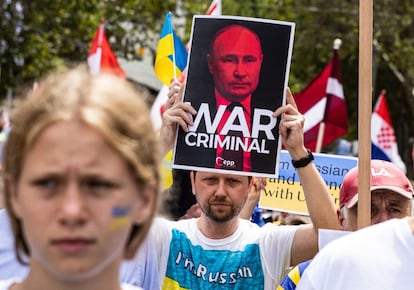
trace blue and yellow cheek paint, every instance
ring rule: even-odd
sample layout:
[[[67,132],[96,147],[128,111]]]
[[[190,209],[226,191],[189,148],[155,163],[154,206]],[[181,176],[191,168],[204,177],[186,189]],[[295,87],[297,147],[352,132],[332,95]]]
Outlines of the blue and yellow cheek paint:
[[[130,217],[131,207],[129,206],[114,206],[112,209],[112,220],[110,226],[111,230],[116,230],[123,227],[127,226],[130,222]]]

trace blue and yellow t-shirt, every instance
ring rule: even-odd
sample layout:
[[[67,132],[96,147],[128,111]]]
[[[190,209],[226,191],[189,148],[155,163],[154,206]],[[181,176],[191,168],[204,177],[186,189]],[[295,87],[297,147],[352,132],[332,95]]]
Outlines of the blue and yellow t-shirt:
[[[274,290],[283,276],[284,271],[290,263],[290,257],[291,247],[296,227],[280,227],[270,224],[260,227],[255,224],[245,220],[240,220],[240,226],[232,236],[222,239],[209,239],[202,234],[197,227],[195,219],[174,222],[163,219],[157,218],[152,227],[150,237],[157,248],[159,266],[163,289],[216,289],[219,285],[220,289],[270,289]]]
[[[302,276],[304,271],[308,266],[312,260],[308,260],[295,266],[284,278],[280,284],[277,288],[277,290],[295,290]]]

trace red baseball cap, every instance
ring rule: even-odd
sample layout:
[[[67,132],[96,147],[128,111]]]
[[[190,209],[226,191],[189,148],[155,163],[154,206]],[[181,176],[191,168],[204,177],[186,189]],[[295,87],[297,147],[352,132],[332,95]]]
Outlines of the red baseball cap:
[[[393,191],[409,199],[413,198],[413,188],[410,182],[406,176],[397,166],[390,162],[382,160],[371,160],[370,189],[371,191],[379,189],[385,189]],[[358,201],[358,167],[355,167],[348,172],[345,176],[339,193],[340,199],[340,207],[345,206],[349,208],[353,207]]]

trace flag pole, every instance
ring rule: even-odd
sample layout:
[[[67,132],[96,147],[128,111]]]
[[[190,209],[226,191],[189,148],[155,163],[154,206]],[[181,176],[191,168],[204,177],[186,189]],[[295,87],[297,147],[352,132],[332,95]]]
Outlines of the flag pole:
[[[101,19],[99,27],[98,42],[98,47],[102,47],[103,37],[105,28],[104,25],[104,21],[105,20]]]
[[[173,73],[174,79],[177,79],[176,71],[175,67],[176,68],[175,50],[174,41],[174,31],[172,23],[172,14],[170,11],[169,13],[171,17],[171,26],[172,42],[172,47],[173,55],[172,53],[173,63]]]
[[[316,145],[315,150],[316,153],[320,153],[323,142],[323,138],[325,129],[325,123],[323,120],[319,125],[319,127],[317,141]]]
[[[315,152],[319,153],[321,151],[322,147],[324,134],[326,125],[324,120],[320,123],[318,133],[316,146],[315,148]],[[334,40],[333,45],[333,49],[338,51],[342,43],[341,39],[338,38]],[[328,103],[328,101],[327,101],[325,106],[325,110]]]
[[[371,202],[370,181],[371,139],[370,141],[371,131],[371,122],[372,92],[372,50],[373,18],[373,0],[359,1],[359,74],[358,97],[358,140],[359,144],[358,171],[359,176],[358,181],[358,229],[365,227],[370,225],[370,220],[371,210],[370,206]]]

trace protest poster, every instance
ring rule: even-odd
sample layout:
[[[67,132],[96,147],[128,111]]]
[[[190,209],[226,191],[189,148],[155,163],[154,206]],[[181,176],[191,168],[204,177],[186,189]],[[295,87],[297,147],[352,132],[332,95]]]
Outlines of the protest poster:
[[[285,88],[287,87],[292,51],[295,24],[291,22],[232,16],[194,16],[190,45],[187,79],[185,83],[183,101],[190,103],[198,112],[193,118],[194,123],[186,133],[179,127],[173,155],[173,168],[209,171],[225,173],[266,177],[274,177],[278,175],[279,155],[281,147],[281,139],[278,133],[279,119],[272,117],[273,112],[285,102]]]
[[[273,178],[267,179],[267,183],[266,187],[261,193],[259,203],[260,208],[280,211],[304,215],[308,215],[308,211],[306,205],[305,196],[297,173],[291,162],[290,154],[285,150],[281,150],[280,156],[279,175],[277,178]],[[336,207],[339,207],[339,191],[344,177],[348,171],[357,165],[358,158],[349,156],[336,155],[319,153],[313,153],[315,165],[333,196]]]

